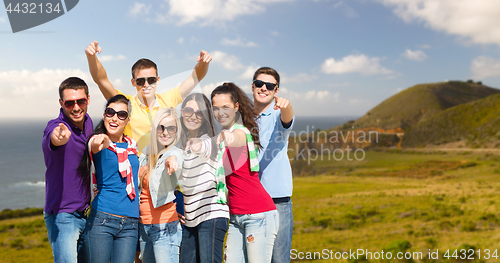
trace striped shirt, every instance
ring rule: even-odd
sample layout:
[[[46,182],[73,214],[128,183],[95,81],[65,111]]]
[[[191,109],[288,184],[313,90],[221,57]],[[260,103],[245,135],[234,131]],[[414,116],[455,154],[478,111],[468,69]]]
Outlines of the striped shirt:
[[[212,149],[212,144],[211,139],[208,135],[204,135],[199,138],[202,139],[203,145],[200,153],[196,153],[190,152],[185,155],[182,172],[182,176],[184,192],[184,204],[186,221],[185,225],[188,227],[194,227],[204,221],[216,218],[229,218],[229,209],[227,205],[217,203],[218,196],[216,188],[215,173],[216,162],[210,158]]]

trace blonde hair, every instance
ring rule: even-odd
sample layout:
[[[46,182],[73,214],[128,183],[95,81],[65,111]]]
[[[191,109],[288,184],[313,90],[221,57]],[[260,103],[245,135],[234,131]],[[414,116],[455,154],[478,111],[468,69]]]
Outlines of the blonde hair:
[[[170,107],[171,108],[163,108],[159,110],[155,115],[151,126],[150,135],[149,153],[144,153],[148,155],[148,162],[146,165],[149,167],[141,174],[140,183],[141,188],[142,186],[142,182],[145,174],[151,172],[155,167],[157,162],[160,155],[167,151],[172,147],[176,145],[180,141],[181,133],[181,125],[180,120],[175,109]],[[171,144],[163,147],[158,141],[158,127],[161,121],[169,116],[173,117],[176,123],[177,129],[174,140]]]

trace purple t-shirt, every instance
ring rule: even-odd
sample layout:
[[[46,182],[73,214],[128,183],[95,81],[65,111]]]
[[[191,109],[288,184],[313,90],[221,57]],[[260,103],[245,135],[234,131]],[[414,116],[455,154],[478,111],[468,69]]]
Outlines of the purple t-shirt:
[[[84,124],[84,132],[72,123],[68,117],[63,112],[61,108],[59,117],[48,122],[43,134],[42,147],[46,169],[45,177],[46,187],[46,195],[44,211],[49,214],[53,212],[55,214],[64,212],[71,213],[78,211],[83,211],[88,205],[90,198],[88,184],[83,183],[82,177],[78,175],[76,171],[84,153],[87,137],[90,136],[93,130],[93,124],[90,116],[86,113]],[[68,142],[64,145],[57,147],[51,145],[50,138],[52,132],[60,123],[64,124],[71,130],[71,135]]]

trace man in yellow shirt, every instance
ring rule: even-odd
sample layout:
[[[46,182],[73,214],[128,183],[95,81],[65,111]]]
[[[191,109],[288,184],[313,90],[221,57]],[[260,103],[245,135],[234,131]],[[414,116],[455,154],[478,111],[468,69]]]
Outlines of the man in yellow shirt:
[[[132,67],[132,76],[131,83],[137,90],[137,96],[125,95],[131,102],[132,107],[129,124],[125,129],[124,133],[130,136],[136,140],[140,151],[149,143],[149,133],[153,117],[160,108],[167,107],[176,107],[195,87],[206,75],[208,71],[209,64],[212,59],[207,52],[202,50],[197,59],[197,63],[193,70],[192,74],[177,87],[160,94],[156,94],[156,89],[160,79],[158,75],[156,63],[148,59],[139,59]],[[118,94],[124,94],[120,91],[115,89],[109,80],[106,72],[96,55],[102,51],[96,40],[88,45],[85,51],[87,58],[91,75],[94,81],[98,86],[106,100]]]

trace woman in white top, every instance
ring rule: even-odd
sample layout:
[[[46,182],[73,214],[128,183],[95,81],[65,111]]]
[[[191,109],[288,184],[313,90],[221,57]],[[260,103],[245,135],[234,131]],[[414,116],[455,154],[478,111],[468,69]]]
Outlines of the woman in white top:
[[[229,211],[228,206],[217,202],[218,197],[215,178],[215,173],[217,150],[214,140],[215,136],[211,106],[207,97],[199,92],[187,96],[182,105],[181,124],[182,128],[181,139],[185,152],[182,174],[184,198],[185,218],[185,226],[182,236],[180,263],[206,263],[222,263],[224,238],[228,228]]]

